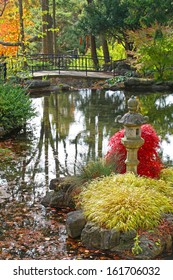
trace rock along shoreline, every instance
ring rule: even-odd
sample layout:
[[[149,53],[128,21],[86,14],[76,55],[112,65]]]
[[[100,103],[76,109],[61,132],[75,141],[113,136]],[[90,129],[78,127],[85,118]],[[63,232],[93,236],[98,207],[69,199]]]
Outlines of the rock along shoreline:
[[[89,249],[97,249],[117,254],[126,259],[149,260],[173,254],[173,214],[165,214],[162,219],[162,221],[166,226],[166,230],[163,231],[162,227],[147,231],[143,231],[139,232],[135,230],[125,232],[121,232],[114,229],[106,229],[100,227],[94,223],[87,221],[83,213],[82,209],[75,209],[75,195],[80,192],[80,186],[75,186],[63,178],[51,180],[49,190],[46,195],[40,203],[46,207],[63,208],[69,208],[74,210],[68,212],[66,220],[66,225],[67,235],[71,238],[76,239],[80,239],[84,246]]]

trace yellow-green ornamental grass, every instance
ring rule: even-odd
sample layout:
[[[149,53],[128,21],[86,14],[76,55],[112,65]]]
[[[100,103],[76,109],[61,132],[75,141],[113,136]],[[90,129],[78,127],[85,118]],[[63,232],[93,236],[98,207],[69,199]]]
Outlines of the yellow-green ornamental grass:
[[[170,183],[173,188],[173,169],[171,166],[170,168],[166,168],[162,169],[161,173],[160,174],[160,179],[164,180],[165,181]]]
[[[173,213],[173,188],[170,183],[163,180],[159,180],[136,176],[130,172],[125,174],[112,175],[91,181],[81,193],[81,202],[84,213],[88,221],[91,221],[102,227],[110,229],[116,229],[122,231],[127,231],[133,229],[151,229],[158,225],[161,219],[162,213]]]

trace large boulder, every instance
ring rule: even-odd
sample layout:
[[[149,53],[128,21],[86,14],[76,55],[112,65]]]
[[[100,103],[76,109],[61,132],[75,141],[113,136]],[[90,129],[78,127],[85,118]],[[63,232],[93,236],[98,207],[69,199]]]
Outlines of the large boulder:
[[[47,192],[45,197],[42,199],[41,204],[46,207],[61,208],[65,207],[67,206],[65,201],[64,200],[64,193],[61,189],[59,192],[55,192],[53,191]]]
[[[115,74],[116,75],[120,75],[125,76],[129,74],[129,72],[131,76],[136,76],[134,77],[138,76],[138,75],[135,68],[132,66],[131,65],[127,60],[123,59],[122,60],[114,61],[112,67]]]
[[[82,244],[86,247],[90,249],[100,249],[101,247],[101,240],[100,227],[97,226],[93,223],[89,223],[91,222],[87,223],[81,234],[81,238]]]
[[[77,210],[77,211],[70,212],[67,214],[66,223],[66,228],[68,236],[75,238],[80,237],[82,231],[86,223],[86,220],[84,216],[82,211],[81,210]]]
[[[145,233],[139,237],[139,245],[141,249],[141,251],[140,253],[136,255],[136,259],[142,259],[149,260],[153,259],[158,256],[162,254],[162,253],[165,248],[165,243],[164,239],[159,236],[159,235],[152,234],[152,237],[150,233]]]
[[[173,83],[171,82],[163,82],[161,81],[159,82],[152,79],[137,78],[133,77],[124,81],[124,83],[125,89],[129,90],[144,91],[142,92],[153,91],[167,91],[172,90],[173,86]]]
[[[89,249],[109,250],[111,252],[124,256],[128,258],[141,259],[149,260],[154,259],[162,254],[172,254],[173,250],[173,234],[171,231],[163,236],[159,231],[147,232],[147,231],[142,234],[138,235],[136,231],[132,230],[125,232],[121,232],[114,229],[107,229],[99,227],[98,225],[92,222],[87,222],[84,227],[84,221],[82,225],[78,222],[78,215],[77,212],[74,221],[69,223],[74,224],[74,230],[75,234],[71,234],[68,229],[67,233],[72,237],[74,236],[79,237],[81,233],[81,241],[84,246]],[[169,214],[165,217],[170,224],[170,227],[172,223],[173,215]],[[71,213],[68,219],[72,220]],[[73,230],[73,224],[71,230]],[[83,213],[81,218],[83,218]],[[79,218],[81,214],[80,212]]]
[[[88,222],[82,231],[81,236],[81,240],[85,247],[86,246],[87,248],[94,249],[92,248],[105,250],[109,249],[113,249],[116,245],[118,245],[120,241],[120,232],[115,230],[116,229],[110,230],[102,228],[101,228],[93,223],[89,222]]]
[[[50,190],[50,191],[47,192],[45,197],[43,198],[41,202],[45,207],[64,208],[66,207],[75,208],[75,195],[76,195],[80,192],[80,188],[76,183],[76,181],[74,177],[72,176],[68,176],[70,177],[52,179],[49,186]]]
[[[37,80],[31,79],[33,80],[27,80],[25,81],[25,85],[29,87],[30,89],[41,88],[50,86],[50,80]]]

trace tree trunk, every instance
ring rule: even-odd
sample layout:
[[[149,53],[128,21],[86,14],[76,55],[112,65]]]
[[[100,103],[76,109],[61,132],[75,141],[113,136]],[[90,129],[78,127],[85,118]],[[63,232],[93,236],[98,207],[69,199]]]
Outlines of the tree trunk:
[[[25,35],[24,28],[23,13],[23,0],[18,0],[19,6],[19,17],[20,23],[19,21],[20,25],[20,37],[21,45],[22,55],[25,55],[26,54],[25,43]]]
[[[56,5],[55,0],[53,0],[53,30],[54,28],[53,35],[53,51],[55,55],[57,54],[57,50],[56,37],[56,30],[55,32],[56,28]]]
[[[108,45],[107,41],[103,35],[101,35],[102,45],[103,52],[104,58],[105,65],[106,64],[110,62],[110,58]]]
[[[97,70],[99,66],[97,54],[96,47],[96,40],[94,35],[90,34],[90,39],[91,51],[91,55],[94,65],[94,66],[96,69]],[[93,0],[87,0],[88,5],[92,3]]]
[[[49,0],[42,0],[42,32],[43,36],[42,43],[42,48],[43,54],[53,54],[53,35],[51,30],[53,22],[52,23],[52,18],[49,12]]]
[[[97,55],[96,46],[96,42],[95,37],[94,35],[90,35],[90,39],[91,51],[91,55],[94,65],[95,69],[98,70],[99,64]]]

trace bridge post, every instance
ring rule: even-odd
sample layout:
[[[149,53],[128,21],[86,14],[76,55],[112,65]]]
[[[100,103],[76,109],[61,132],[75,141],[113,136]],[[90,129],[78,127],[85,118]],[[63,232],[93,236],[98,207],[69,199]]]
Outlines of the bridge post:
[[[86,63],[88,63],[87,58],[88,57],[85,57],[85,61],[86,69],[86,77],[87,75],[87,69],[88,71],[87,66],[88,64]]]
[[[6,80],[7,76],[7,64],[8,63],[4,62],[4,80]]]

